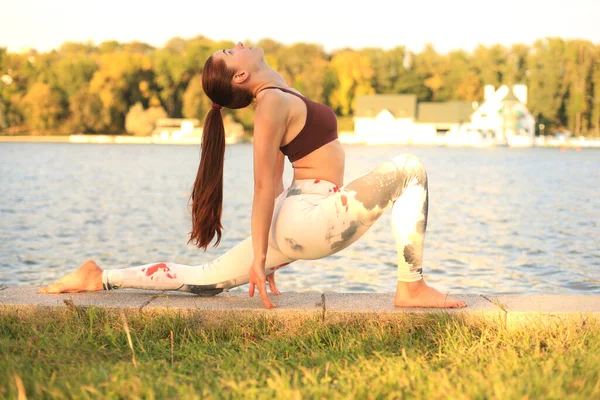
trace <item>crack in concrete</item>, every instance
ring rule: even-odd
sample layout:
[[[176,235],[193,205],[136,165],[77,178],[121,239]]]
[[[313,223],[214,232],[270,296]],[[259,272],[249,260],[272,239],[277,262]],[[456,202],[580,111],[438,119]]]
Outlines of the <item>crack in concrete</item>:
[[[495,305],[501,309],[502,311],[507,312],[507,307],[503,304],[497,299],[490,299],[488,298],[484,295],[479,295],[491,303]]]
[[[139,312],[142,312],[142,309],[156,299],[156,298],[161,297],[161,294],[157,294],[155,295],[151,295],[151,297],[141,305],[140,306],[138,309]]]
[[[505,328],[507,327],[507,316],[508,312],[507,307],[503,304],[497,299],[493,299],[493,300],[489,298],[484,295],[479,295],[483,298],[500,309],[503,313],[502,314],[502,321]]]
[[[72,298],[68,298],[70,299],[64,299],[63,301],[67,308],[71,311],[78,314],[82,314],[87,312],[87,308],[85,306],[81,306],[77,305],[73,302]]]

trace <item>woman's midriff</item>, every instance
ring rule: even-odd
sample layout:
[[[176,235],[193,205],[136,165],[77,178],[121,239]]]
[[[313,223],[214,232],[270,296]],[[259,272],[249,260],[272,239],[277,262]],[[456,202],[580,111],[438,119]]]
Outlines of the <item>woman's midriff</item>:
[[[294,169],[294,180],[313,179],[319,179],[328,181],[333,183],[342,188],[343,184],[345,161],[345,153],[342,145],[338,140],[334,140],[311,153],[305,157],[296,161],[292,164]]]

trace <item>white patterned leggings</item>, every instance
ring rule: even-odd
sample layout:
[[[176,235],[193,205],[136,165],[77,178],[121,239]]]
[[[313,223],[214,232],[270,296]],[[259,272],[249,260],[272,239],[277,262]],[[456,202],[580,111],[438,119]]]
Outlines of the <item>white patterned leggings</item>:
[[[363,235],[388,207],[392,204],[392,226],[397,246],[398,266],[398,281],[413,282],[422,279],[422,257],[428,210],[428,191],[427,174],[420,160],[412,155],[401,155],[383,164],[341,188],[330,182],[319,180],[297,180],[275,200],[275,207],[271,227],[266,263],[266,275],[296,260],[319,259],[335,253],[347,247]],[[190,266],[167,262],[149,264],[131,268],[104,270],[102,278],[104,289],[131,288],[158,290],[179,290],[204,295],[212,295],[249,282],[249,269],[253,259],[252,241],[249,237],[217,259],[206,264]]]

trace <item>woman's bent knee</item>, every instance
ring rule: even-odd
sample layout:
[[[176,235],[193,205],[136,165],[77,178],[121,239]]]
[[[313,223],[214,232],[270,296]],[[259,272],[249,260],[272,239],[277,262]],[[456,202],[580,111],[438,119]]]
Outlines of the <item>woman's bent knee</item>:
[[[410,154],[401,154],[393,159],[394,164],[401,170],[406,169],[420,169],[425,170],[424,165],[420,159],[420,158],[414,155]]]
[[[423,185],[427,185],[427,174],[424,165],[420,159],[416,156],[409,154],[402,154],[402,155],[395,157],[393,161],[402,177],[403,185],[407,184],[412,179],[416,178],[419,183]]]

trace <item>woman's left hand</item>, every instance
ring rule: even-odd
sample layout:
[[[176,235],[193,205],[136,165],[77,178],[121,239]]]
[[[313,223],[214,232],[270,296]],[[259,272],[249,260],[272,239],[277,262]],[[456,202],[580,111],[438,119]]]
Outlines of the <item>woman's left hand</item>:
[[[274,271],[269,275],[267,275],[266,279],[269,284],[270,291],[274,294],[276,295],[280,295],[281,294],[279,290],[277,289],[275,284],[275,280],[274,275],[275,277],[275,271]]]
[[[249,292],[249,296],[252,297],[254,296],[255,288],[258,288],[259,293],[264,306],[268,309],[274,308],[275,306],[270,300],[267,293],[266,284],[266,278],[264,270],[264,264],[254,262],[251,267],[249,273],[250,281]],[[274,286],[272,286],[270,281],[270,286],[273,290]]]

